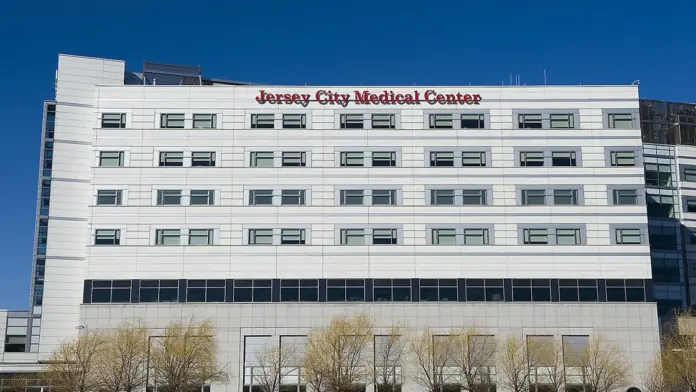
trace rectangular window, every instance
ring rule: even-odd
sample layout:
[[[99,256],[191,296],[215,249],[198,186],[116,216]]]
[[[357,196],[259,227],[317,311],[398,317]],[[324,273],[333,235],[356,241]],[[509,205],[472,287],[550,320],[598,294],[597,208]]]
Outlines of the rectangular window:
[[[462,152],[462,167],[486,167],[486,152]]]
[[[691,169],[685,168],[683,173],[683,177],[682,180],[685,181],[692,182],[696,182],[696,169]]]
[[[581,243],[580,229],[556,229],[556,244],[561,245],[577,245]]]
[[[550,127],[553,129],[568,129],[575,128],[574,119],[574,114],[550,114]]]
[[[577,166],[576,152],[572,151],[566,152],[552,152],[552,166],[557,167],[573,167]]]
[[[395,118],[395,114],[372,114],[371,118],[372,122],[372,129],[396,129]]]
[[[269,114],[251,114],[251,129],[257,128],[262,129],[271,129],[275,128],[275,115],[271,113]]]
[[[396,167],[396,152],[372,152],[372,167]]]
[[[249,190],[249,205],[273,205],[273,190]]]
[[[645,181],[646,185],[659,186],[671,186],[671,165],[665,164],[645,164],[645,168],[644,172],[645,176]]]
[[[164,167],[179,167],[183,166],[184,156],[183,152],[159,152],[159,166]]]
[[[487,205],[487,194],[486,190],[463,190],[462,192],[463,196],[462,201],[463,199],[463,205]]]
[[[616,129],[632,129],[632,115],[629,113],[619,113],[615,114],[608,114],[608,122],[609,128]]]
[[[431,205],[455,205],[455,191],[450,189],[439,189],[435,190],[431,190]]]
[[[274,152],[251,152],[250,157],[250,167],[261,167],[270,168],[274,167]]]
[[[126,128],[126,113],[102,113],[101,128]]]
[[[453,129],[453,118],[452,114],[429,114],[429,125],[431,129]]]
[[[305,205],[305,190],[282,190],[281,197],[281,201],[282,205]]]
[[[186,301],[189,302],[198,303],[225,302],[225,280],[220,279],[218,280],[187,280],[187,288]]]
[[[641,244],[642,240],[641,229],[616,229],[616,244]]]
[[[306,167],[306,152],[282,152],[281,165],[284,167]]]
[[[178,229],[156,229],[156,245],[178,246],[181,245],[181,231]]]
[[[122,205],[122,190],[97,190],[97,205]]]
[[[578,190],[553,190],[554,205],[579,205],[578,196]]]
[[[192,152],[192,156],[191,167],[212,167],[216,166],[216,152]]]
[[[481,129],[485,128],[484,118],[484,114],[461,114],[461,129]]]
[[[396,205],[396,190],[372,190],[372,205]]]
[[[456,229],[432,229],[432,240],[433,244],[438,245],[457,245],[456,236]]]
[[[438,151],[440,152],[430,152],[430,167],[454,167],[454,152]]]
[[[364,205],[364,190],[340,190],[340,205]]]
[[[340,165],[343,167],[359,167],[364,166],[364,152],[341,152],[340,154],[341,160]]]
[[[540,167],[544,166],[544,152],[520,152],[520,165],[523,167]]]
[[[185,114],[161,114],[161,128],[172,129],[183,129],[185,126]]]
[[[518,127],[521,129],[542,129],[542,114],[518,114]]]
[[[190,205],[194,206],[195,205],[214,205],[214,201],[215,197],[214,198],[215,190],[191,190],[190,197]]]
[[[249,229],[249,245],[273,245],[273,229]]]
[[[476,229],[473,228],[469,229],[464,229],[464,245],[485,245],[489,244],[489,233],[488,229]]]
[[[340,114],[340,129],[364,129],[364,116],[361,112],[361,114]]]
[[[124,151],[101,151],[99,157],[99,167],[123,167],[124,163]]]
[[[287,129],[302,129],[306,128],[306,114],[282,114],[282,128]]]
[[[546,229],[523,229],[523,240],[524,244],[534,245],[541,244],[548,244],[548,233]]]
[[[341,239],[341,245],[365,245],[365,233],[363,229],[341,229],[340,233]]]
[[[636,166],[636,153],[633,151],[611,151],[610,155],[611,157],[611,166],[616,166],[620,167],[627,166]]]
[[[392,245],[397,244],[397,229],[373,229],[372,240],[372,245]]]
[[[213,245],[213,237],[214,229],[189,229],[189,245],[199,245],[197,246],[206,245]]]
[[[522,205],[546,205],[546,191],[542,189],[537,190],[521,190],[521,201]]]
[[[95,231],[95,236],[94,245],[120,245],[120,230],[116,229],[99,229]]]
[[[180,190],[157,190],[157,205],[181,205],[182,191]]]
[[[193,129],[215,129],[217,124],[217,118],[216,114],[193,114]]]
[[[281,245],[303,245],[306,243],[305,234],[305,229],[281,229]]]
[[[686,203],[686,212],[691,213],[692,213],[696,212],[696,200],[687,200]]]

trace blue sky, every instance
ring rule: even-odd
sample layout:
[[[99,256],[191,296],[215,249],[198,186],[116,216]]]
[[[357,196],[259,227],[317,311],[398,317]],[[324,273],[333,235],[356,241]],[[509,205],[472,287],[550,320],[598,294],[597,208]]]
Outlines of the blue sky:
[[[5,1],[0,12],[0,74],[4,75],[0,90],[0,112],[5,139],[4,151],[0,156],[0,171],[5,185],[0,193],[0,308],[26,309],[28,302],[36,197],[42,100],[53,98],[53,87],[58,52],[126,60],[128,70],[140,71],[144,60],[202,66],[206,76],[269,83],[351,85],[497,85],[508,82],[510,73],[519,74],[525,84],[543,84],[543,69],[547,70],[549,84],[627,84],[640,79],[642,97],[696,102],[696,24],[688,18],[696,12],[695,0],[644,1],[598,0],[572,1],[564,0],[410,1],[354,1],[184,1],[178,0],[126,1]]]

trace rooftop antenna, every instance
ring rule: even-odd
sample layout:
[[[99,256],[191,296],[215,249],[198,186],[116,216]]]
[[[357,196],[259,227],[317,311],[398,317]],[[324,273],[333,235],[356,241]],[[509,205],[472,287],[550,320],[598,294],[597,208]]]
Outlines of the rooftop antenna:
[[[632,86],[639,86],[640,84],[640,80],[636,80],[632,82],[631,85]]]
[[[513,75],[511,72],[509,76],[510,80],[510,86],[512,86],[513,82]]]
[[[544,84],[546,87],[547,83],[547,74],[546,69],[543,70],[544,78]]]

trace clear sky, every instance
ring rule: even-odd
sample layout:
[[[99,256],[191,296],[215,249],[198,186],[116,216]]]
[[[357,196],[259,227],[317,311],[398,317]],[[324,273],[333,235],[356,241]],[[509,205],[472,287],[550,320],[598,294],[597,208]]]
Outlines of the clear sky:
[[[639,79],[643,98],[696,102],[696,19],[696,1],[692,0],[488,0],[476,1],[354,0],[342,2],[328,0],[264,1],[153,0],[149,1],[5,0],[0,9],[0,119],[0,128],[6,136],[0,163],[2,186],[0,194],[0,308],[22,309],[28,306],[43,100],[54,98],[54,80],[58,53],[62,53],[127,60],[127,69],[140,72],[144,60],[202,66],[205,76],[277,84],[378,85],[508,85],[511,73],[519,74],[525,84],[543,84],[543,69],[547,70],[548,84],[628,84]]]

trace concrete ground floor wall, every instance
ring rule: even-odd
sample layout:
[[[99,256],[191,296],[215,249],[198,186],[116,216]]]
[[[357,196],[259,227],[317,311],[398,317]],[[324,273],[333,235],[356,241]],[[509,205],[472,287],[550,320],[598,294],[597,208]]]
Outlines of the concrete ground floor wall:
[[[557,341],[564,336],[603,336],[606,340],[618,343],[632,365],[632,385],[642,389],[642,377],[659,350],[659,339],[656,307],[655,303],[597,303],[577,304],[559,303],[441,304],[422,303],[319,304],[272,303],[266,304],[198,304],[86,305],[81,306],[81,323],[91,330],[115,327],[125,320],[137,318],[144,320],[154,329],[164,328],[169,322],[209,319],[216,325],[220,345],[219,360],[231,377],[227,385],[212,385],[212,392],[238,392],[243,390],[245,369],[248,377],[250,363],[252,356],[250,343],[253,338],[262,337],[280,342],[283,336],[305,336],[310,329],[326,326],[337,315],[368,312],[375,318],[376,334],[384,333],[396,323],[406,330],[420,331],[430,328],[433,333],[442,334],[473,327],[488,335],[495,335],[498,340],[510,334],[525,335],[553,335]],[[423,390],[409,376],[408,365],[405,365],[403,392],[412,392]]]

